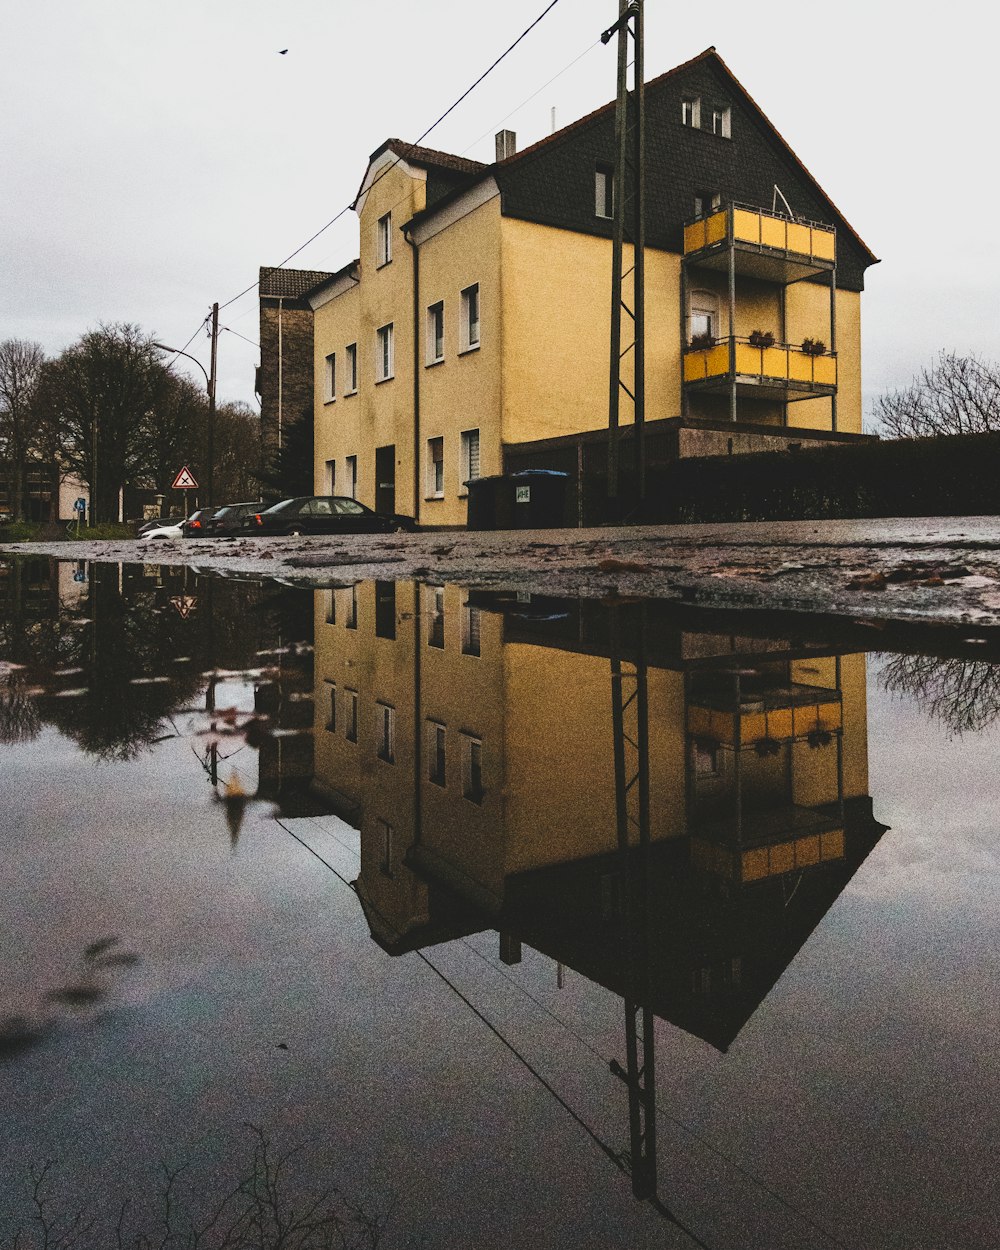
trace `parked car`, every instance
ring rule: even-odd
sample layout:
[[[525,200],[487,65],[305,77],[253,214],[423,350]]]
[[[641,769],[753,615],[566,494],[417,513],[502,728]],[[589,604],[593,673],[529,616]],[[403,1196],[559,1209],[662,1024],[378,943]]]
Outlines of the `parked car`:
[[[0,524],[7,524],[13,522],[13,511],[5,506],[0,506]]]
[[[144,527],[138,538],[139,542],[147,542],[156,540],[179,539],[184,537],[183,526],[183,521],[179,519],[174,520],[164,519],[155,524]]]
[[[166,526],[173,526],[181,523],[183,518],[178,515],[171,514],[169,517],[156,517],[137,523],[136,538],[142,537],[148,531]]]
[[[256,532],[262,535],[381,533],[415,529],[415,523],[412,517],[395,514],[390,515],[378,513],[350,497],[334,496],[309,496],[288,499],[255,514]]]
[[[226,505],[219,508],[203,523],[203,532],[206,537],[231,537],[256,532],[256,515],[263,507],[259,500]]]
[[[213,507],[197,508],[181,525],[182,531],[185,537],[201,537],[205,536],[203,532],[206,523],[214,514],[217,509]]]

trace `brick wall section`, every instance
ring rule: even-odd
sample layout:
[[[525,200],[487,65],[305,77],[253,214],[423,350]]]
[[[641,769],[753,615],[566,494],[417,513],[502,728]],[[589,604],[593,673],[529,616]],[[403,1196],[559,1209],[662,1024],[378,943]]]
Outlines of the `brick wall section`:
[[[279,423],[279,375],[280,387],[281,426],[283,434],[291,423],[301,420],[313,424],[314,387],[313,366],[313,313],[304,293],[332,275],[325,272],[260,267],[260,365],[257,382],[257,392],[261,401],[261,427],[265,448],[272,452],[277,448]],[[311,470],[309,479],[289,486],[297,493],[313,493]],[[281,358],[279,370],[279,338],[281,346]]]

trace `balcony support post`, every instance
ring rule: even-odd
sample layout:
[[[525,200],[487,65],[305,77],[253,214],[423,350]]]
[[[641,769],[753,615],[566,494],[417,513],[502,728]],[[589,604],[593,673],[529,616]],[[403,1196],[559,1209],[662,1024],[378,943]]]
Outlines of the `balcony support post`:
[[[690,401],[688,393],[688,389],[685,385],[685,353],[688,343],[688,298],[687,267],[686,262],[682,259],[680,270],[680,370],[680,408],[682,417],[686,418],[690,416]]]
[[[787,332],[787,302],[786,298],[787,288],[783,285],[779,291],[779,324],[780,342],[785,350],[785,362],[786,376],[788,371]],[[782,423],[784,427],[788,428],[789,406],[786,398],[782,403]]]
[[[830,350],[836,355],[837,347],[836,287],[836,265],[830,271]],[[837,393],[836,388],[831,398],[831,431],[836,432],[838,428]]]
[[[735,247],[733,207],[731,203],[727,208],[728,222],[728,293],[729,297],[728,318],[729,350],[729,371],[731,379],[730,398],[730,418],[734,423],[737,419],[737,397],[735,359],[735,314],[736,292]]]

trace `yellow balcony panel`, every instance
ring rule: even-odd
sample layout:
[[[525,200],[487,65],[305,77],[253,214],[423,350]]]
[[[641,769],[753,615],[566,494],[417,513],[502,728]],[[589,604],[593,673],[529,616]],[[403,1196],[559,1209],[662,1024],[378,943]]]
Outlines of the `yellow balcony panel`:
[[[733,205],[731,210],[725,209],[686,224],[684,228],[684,255],[699,264],[712,268],[724,268],[728,263],[728,242],[733,244],[736,271],[774,282],[791,282],[833,267],[836,262],[836,235],[834,229],[819,223],[792,220],[779,214],[743,205]]]
[[[807,398],[815,394],[833,394],[837,388],[837,357],[831,354],[813,355],[793,346],[777,345],[766,348],[753,347],[747,339],[734,339],[732,343],[733,370],[730,369],[730,342],[728,338],[717,342],[713,347],[685,351],[683,359],[683,383],[707,390],[725,390],[735,382],[738,394],[781,401]]]

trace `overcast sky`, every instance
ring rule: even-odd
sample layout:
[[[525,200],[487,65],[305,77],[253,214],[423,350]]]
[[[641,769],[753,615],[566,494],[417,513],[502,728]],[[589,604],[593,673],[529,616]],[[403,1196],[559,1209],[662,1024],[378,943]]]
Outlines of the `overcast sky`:
[[[545,7],[547,0],[506,0],[501,4],[429,0],[118,0],[0,0],[3,69],[0,75],[0,337],[32,337],[54,354],[101,321],[132,320],[176,347],[191,337],[215,298],[222,304],[256,279],[259,264],[277,264],[353,199],[370,153],[389,135],[413,141]],[[713,44],[882,263],[869,271],[863,304],[865,395],[902,383],[941,348],[999,356],[1000,231],[996,228],[998,177],[994,136],[997,20],[990,7],[961,0],[940,7],[865,1],[755,5],[722,0],[700,4],[645,0],[648,79]],[[488,162],[501,124],[516,130],[521,148],[550,132],[552,107],[561,126],[612,98],[615,87],[614,44],[602,48],[597,36],[617,16],[617,0],[562,0],[488,80],[424,142]],[[252,399],[256,349],[236,336],[258,339],[255,291],[223,311],[219,361],[219,399]],[[350,212],[291,263],[299,268],[334,269],[356,255],[357,218]],[[207,341],[199,336],[189,349],[207,363]]]

